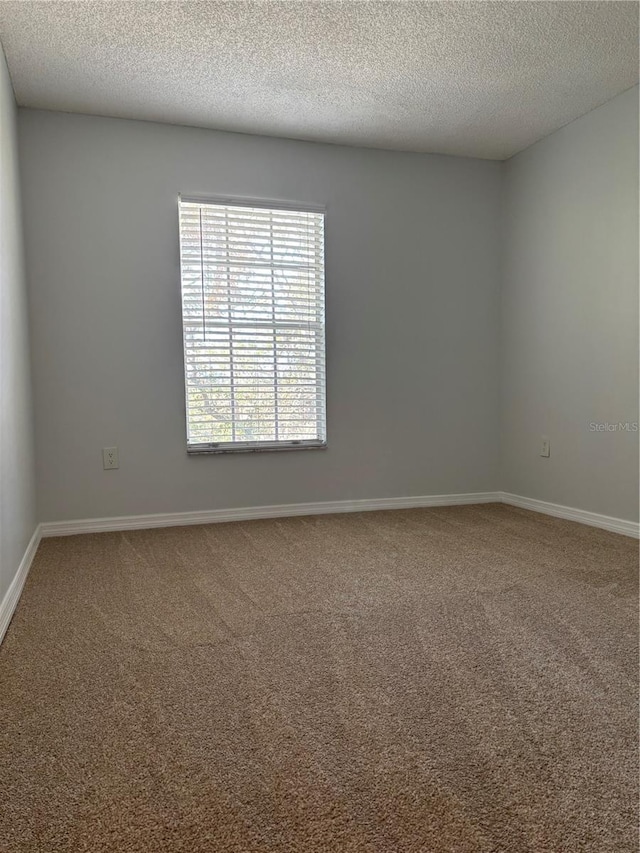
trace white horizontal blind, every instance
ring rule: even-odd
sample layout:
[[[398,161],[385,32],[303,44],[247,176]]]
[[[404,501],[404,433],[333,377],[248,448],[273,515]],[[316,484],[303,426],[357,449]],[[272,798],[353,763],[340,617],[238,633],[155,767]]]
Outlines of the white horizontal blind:
[[[286,446],[322,446],[325,440],[324,213],[180,199],[179,205],[183,323],[188,449],[193,452],[232,449],[267,449]]]

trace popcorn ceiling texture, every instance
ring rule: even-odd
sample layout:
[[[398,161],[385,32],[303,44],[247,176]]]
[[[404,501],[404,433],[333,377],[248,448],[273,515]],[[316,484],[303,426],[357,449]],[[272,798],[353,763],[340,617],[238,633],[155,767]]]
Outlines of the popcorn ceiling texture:
[[[504,159],[635,84],[638,78],[638,4],[634,2],[306,2],[1,2],[0,31],[19,104],[23,106],[149,120],[344,144]]]
[[[630,538],[499,505],[259,521],[47,539],[41,545],[0,654],[0,848],[5,853],[637,853],[637,543]]]

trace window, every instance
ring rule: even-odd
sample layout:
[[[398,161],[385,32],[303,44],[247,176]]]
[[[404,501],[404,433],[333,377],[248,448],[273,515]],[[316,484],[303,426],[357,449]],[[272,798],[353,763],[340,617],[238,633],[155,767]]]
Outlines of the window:
[[[324,212],[224,201],[203,201],[181,198],[179,204],[183,332],[186,394],[187,448],[191,453],[248,450],[298,449],[326,446],[324,284]]]

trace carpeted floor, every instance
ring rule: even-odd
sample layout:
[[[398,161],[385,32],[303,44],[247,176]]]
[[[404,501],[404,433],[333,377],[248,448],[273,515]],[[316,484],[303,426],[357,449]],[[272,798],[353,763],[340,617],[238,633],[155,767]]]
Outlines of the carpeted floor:
[[[624,853],[637,850],[637,541],[501,505],[311,517],[71,537],[43,541],[0,655],[0,852],[5,853],[285,853],[414,853]]]

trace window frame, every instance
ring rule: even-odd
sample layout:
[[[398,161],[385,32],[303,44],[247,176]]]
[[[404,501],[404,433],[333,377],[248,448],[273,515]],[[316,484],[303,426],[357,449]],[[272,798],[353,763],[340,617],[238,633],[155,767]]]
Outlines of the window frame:
[[[192,456],[230,453],[273,452],[327,449],[327,384],[326,363],[327,359],[326,328],[327,277],[326,272],[326,205],[248,197],[208,196],[179,193],[177,208],[178,213],[180,306],[181,312],[184,378],[184,405],[187,454]],[[189,444],[188,395],[186,345],[182,289],[182,233],[180,217],[180,207],[182,203],[191,204],[239,207],[321,214],[323,218],[323,234],[322,245],[323,268],[322,307],[323,311],[322,344],[324,383],[320,390],[324,395],[323,418],[323,439],[284,440],[254,442],[242,441]]]

